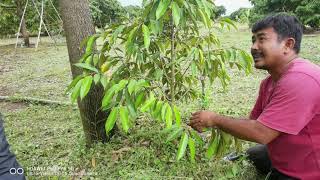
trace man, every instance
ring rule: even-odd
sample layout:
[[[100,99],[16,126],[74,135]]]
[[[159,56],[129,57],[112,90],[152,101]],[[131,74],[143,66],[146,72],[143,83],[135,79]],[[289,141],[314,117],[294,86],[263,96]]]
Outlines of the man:
[[[242,139],[263,144],[248,150],[249,158],[253,160],[258,170],[263,172],[270,171],[269,178],[278,180],[287,179],[320,180],[320,68],[306,60],[298,57],[302,36],[302,27],[298,20],[292,16],[278,14],[280,15],[270,16],[254,24],[252,28],[252,42],[251,53],[254,59],[255,68],[260,69],[267,70],[270,75],[265,79],[261,83],[258,97],[249,119],[240,119],[219,115],[213,112],[207,111],[201,111],[193,113],[191,118],[190,125],[200,133],[204,127],[217,127],[224,131]]]

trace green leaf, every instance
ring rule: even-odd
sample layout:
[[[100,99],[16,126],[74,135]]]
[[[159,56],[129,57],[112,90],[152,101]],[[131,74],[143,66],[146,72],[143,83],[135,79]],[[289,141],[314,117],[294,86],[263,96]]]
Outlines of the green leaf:
[[[96,34],[96,35],[91,36],[88,40],[86,48],[86,53],[92,52],[92,51],[94,44],[95,40],[100,36]]]
[[[171,141],[176,139],[182,135],[183,129],[184,128],[180,127],[171,132],[166,140],[166,143],[171,142]],[[170,129],[172,128],[167,128]]]
[[[82,79],[80,80],[79,80],[73,89],[71,96],[72,102],[73,103],[76,101],[80,93],[80,89],[82,84],[83,79]]]
[[[80,92],[80,96],[81,100],[87,95],[91,87],[92,81],[93,81],[93,77],[89,75],[90,76],[85,77],[83,80],[83,81]]]
[[[117,85],[115,85],[110,88],[108,90],[102,100],[102,107],[107,107],[110,103],[112,99],[115,92],[115,86]]]
[[[65,93],[69,92],[71,89],[75,87],[75,86],[78,82],[80,80],[83,78],[83,75],[80,75],[76,77],[69,85],[65,91]]]
[[[149,87],[150,85],[148,81],[141,79],[143,80],[139,80],[136,84],[134,90],[136,92],[140,91],[141,89],[145,87]]]
[[[138,108],[143,102],[145,98],[145,93],[142,91],[138,93],[136,99],[135,103],[135,107]]]
[[[129,81],[124,79],[122,80],[117,84],[116,83],[115,89],[115,93],[117,93],[125,88],[128,82]]]
[[[156,20],[158,20],[164,15],[167,10],[167,9],[170,4],[171,0],[160,0],[160,2],[157,8],[156,13]]]
[[[191,162],[195,162],[195,140],[194,139],[190,137],[189,140],[188,144],[189,148],[189,149],[190,155],[189,153],[191,161]]]
[[[176,124],[179,126],[181,125],[181,115],[179,110],[174,104],[173,111],[174,111]]]
[[[85,45],[86,45],[90,37],[90,36],[83,38],[81,42],[80,43],[79,49],[80,48],[81,50],[84,46]]]
[[[155,98],[152,98],[148,99],[145,103],[140,109],[141,112],[146,112],[151,106],[154,102],[155,100]]]
[[[100,79],[100,81],[102,85],[104,88],[105,90],[106,88],[108,83],[108,79],[104,76],[103,75]]]
[[[120,109],[120,118],[122,127],[124,131],[125,132],[127,133],[129,129],[129,115],[128,110],[125,106],[121,106]]]
[[[94,81],[96,85],[99,81],[100,79],[100,74],[95,74],[94,77]]]
[[[110,44],[114,44],[118,36],[123,30],[125,27],[124,25],[121,25],[118,27],[117,28],[112,35],[110,39]]]
[[[197,12],[198,12],[198,13],[202,19],[202,21],[206,27],[209,27],[206,16],[205,15],[201,9],[199,8]]]
[[[220,141],[220,134],[218,134],[213,138],[211,140],[209,146],[206,153],[206,157],[210,159],[216,154],[217,154],[218,149]]]
[[[128,85],[128,90],[129,94],[133,94],[132,93],[134,90],[135,86],[137,82],[136,80],[130,80],[129,84]]]
[[[173,19],[176,26],[178,26],[180,21],[181,11],[177,3],[176,2],[172,2],[171,6],[173,15]]]
[[[142,28],[144,36],[144,44],[146,49],[148,49],[150,45],[150,32],[148,27],[147,26],[143,24]]]
[[[139,27],[135,27],[130,31],[127,41],[127,47],[131,46],[129,45],[133,43],[134,37],[135,34],[138,28]]]
[[[179,160],[185,155],[187,144],[188,146],[188,138],[189,138],[187,133],[185,132],[180,140],[178,151],[177,158],[177,160]]]
[[[204,143],[202,138],[195,130],[191,130],[191,135],[192,137],[198,144],[203,145]]]
[[[235,22],[228,18],[224,18],[222,19],[221,20],[221,21],[225,22],[230,25],[234,27],[236,30],[237,28],[237,26],[233,23]]]
[[[170,106],[168,105],[170,104],[166,103],[162,106],[161,113],[161,118],[164,122],[166,119],[166,114],[167,108]]]
[[[135,119],[137,116],[135,107],[133,103],[130,95],[128,91],[128,89],[126,89],[125,92],[126,103],[130,114],[133,119]]]
[[[75,65],[75,66],[85,69],[96,72],[97,73],[99,73],[99,71],[94,67],[88,64],[84,63],[77,63],[73,65]]]
[[[156,117],[156,118],[161,120],[161,111],[163,104],[163,102],[162,101],[158,101],[156,105],[156,107],[154,111],[155,112],[153,112]]]
[[[117,117],[119,108],[118,110],[118,107],[114,107],[110,113],[105,124],[105,129],[107,134],[112,130],[115,124]]]
[[[165,119],[166,121],[166,128],[170,128],[172,125],[172,117],[173,113],[172,115],[172,110],[170,105],[168,105],[166,111]]]

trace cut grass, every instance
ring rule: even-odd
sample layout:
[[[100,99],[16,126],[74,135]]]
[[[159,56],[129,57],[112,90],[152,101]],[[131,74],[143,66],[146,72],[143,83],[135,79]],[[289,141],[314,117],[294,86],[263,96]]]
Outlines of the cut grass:
[[[112,138],[109,144],[96,144],[92,149],[86,149],[80,117],[77,109],[72,106],[44,106],[33,104],[28,104],[0,102],[0,108],[5,117],[6,134],[12,150],[17,156],[18,160],[28,174],[34,173],[30,179],[39,179],[39,174],[46,172],[35,168],[45,168],[56,167],[61,169],[57,174],[68,176],[102,179],[112,178],[133,179],[227,179],[260,179],[264,177],[257,177],[254,168],[244,160],[239,166],[237,176],[229,174],[234,164],[217,160],[207,160],[198,155],[196,164],[191,164],[187,157],[179,162],[175,162],[177,149],[174,143],[164,143],[165,136],[160,133],[161,125],[147,118],[143,118],[139,120],[128,136],[121,133]],[[13,45],[7,46],[0,46],[0,95],[9,95],[24,96],[63,101],[69,101],[68,97],[63,93],[71,78],[70,67],[68,60],[67,48],[62,42],[57,49],[48,44],[49,39],[44,39],[40,45],[38,51],[31,49],[17,49],[16,54]],[[209,109],[223,114],[239,117],[247,115],[254,104],[260,81],[268,74],[263,71],[255,70],[252,75],[247,76],[232,69],[231,73],[232,83],[224,93],[219,83],[215,82],[212,87],[207,87],[206,92],[209,98],[210,105]],[[249,51],[251,43],[251,32],[245,28],[241,28],[237,31],[233,31],[229,33],[219,34],[224,47],[235,46]],[[320,35],[304,37],[301,56],[311,59],[315,63],[320,64],[319,46]],[[199,109],[199,102],[195,101],[191,103],[180,105],[183,110],[183,119],[187,120],[192,112]],[[9,44],[15,41],[11,39],[2,41],[0,45]],[[245,149],[250,145],[246,142]]]

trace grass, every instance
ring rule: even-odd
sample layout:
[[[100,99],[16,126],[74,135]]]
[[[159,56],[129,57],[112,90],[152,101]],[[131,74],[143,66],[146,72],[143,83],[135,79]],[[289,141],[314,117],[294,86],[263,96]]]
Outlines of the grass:
[[[140,119],[131,131],[129,136],[119,133],[107,144],[96,144],[92,149],[86,149],[80,117],[77,108],[70,106],[43,106],[35,104],[11,103],[0,102],[0,108],[5,117],[6,134],[12,150],[28,175],[32,175],[29,179],[45,178],[44,173],[49,173],[69,177],[89,179],[113,179],[117,178],[126,179],[239,179],[247,180],[263,178],[256,175],[255,171],[249,163],[244,161],[237,164],[216,160],[207,160],[197,156],[197,163],[193,164],[186,158],[179,162],[175,161],[176,146],[172,143],[163,143],[164,135],[160,133],[161,125],[146,118]],[[63,92],[71,78],[70,68],[66,46],[64,42],[59,42],[57,49],[49,43],[49,39],[43,38],[38,50],[18,48],[15,53],[13,39],[0,40],[0,95],[26,96],[64,101],[70,100]],[[211,110],[224,114],[238,117],[247,115],[254,104],[260,81],[266,76],[266,72],[255,70],[252,75],[247,76],[243,73],[231,70],[232,83],[224,93],[218,82],[207,89]],[[242,27],[237,31],[232,31],[228,33],[219,33],[224,47],[234,46],[249,50],[251,42],[251,35],[248,29]],[[320,65],[320,43],[320,35],[316,36],[304,36],[301,55]],[[184,120],[188,118],[190,113],[198,109],[199,102],[193,102],[183,107]],[[236,176],[230,174],[233,167],[238,167]],[[245,143],[243,147],[248,149],[249,143]]]

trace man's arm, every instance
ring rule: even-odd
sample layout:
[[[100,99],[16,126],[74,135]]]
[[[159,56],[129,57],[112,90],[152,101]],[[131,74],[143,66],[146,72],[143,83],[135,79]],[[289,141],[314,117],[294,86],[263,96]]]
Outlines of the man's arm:
[[[230,134],[239,138],[250,141],[256,142],[262,144],[267,144],[280,135],[280,132],[270,128],[264,125],[256,120],[242,119],[237,119],[225,116],[219,115],[209,111],[200,111],[193,114],[191,120],[190,125],[195,129],[201,132],[202,129],[206,127],[217,127]]]
[[[218,122],[217,126],[224,131],[237,137],[246,140],[256,142],[262,144],[267,144],[273,140],[278,136],[280,135],[280,132],[270,128],[264,125],[258,121],[257,120],[241,119],[235,119],[228,117],[219,115],[217,118],[218,118]]]

